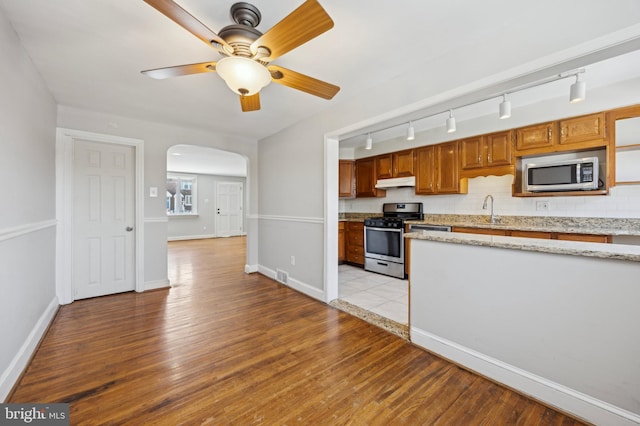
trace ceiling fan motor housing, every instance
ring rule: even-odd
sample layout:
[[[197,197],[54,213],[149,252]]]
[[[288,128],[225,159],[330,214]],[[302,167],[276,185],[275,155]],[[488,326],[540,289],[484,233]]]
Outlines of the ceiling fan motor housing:
[[[261,13],[256,7],[251,4],[244,2],[239,2],[232,5],[230,10],[231,16],[234,22],[238,24],[248,26],[254,28],[258,26],[261,21]]]

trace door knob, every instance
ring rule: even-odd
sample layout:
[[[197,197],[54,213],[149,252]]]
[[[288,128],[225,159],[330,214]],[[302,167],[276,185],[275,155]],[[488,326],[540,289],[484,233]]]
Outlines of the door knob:
[[[131,232],[133,229],[133,227],[126,227],[126,231],[129,232]]]

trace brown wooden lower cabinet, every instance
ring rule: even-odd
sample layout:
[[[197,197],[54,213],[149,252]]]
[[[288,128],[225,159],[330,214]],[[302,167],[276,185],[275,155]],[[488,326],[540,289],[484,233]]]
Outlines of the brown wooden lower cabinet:
[[[552,239],[552,233],[548,232],[532,231],[527,231],[511,230],[509,232],[509,236],[516,237],[534,238],[543,239]]]
[[[364,222],[347,222],[346,231],[346,261],[360,266],[364,266]]]
[[[452,232],[457,232],[486,235],[507,236],[528,238],[549,239],[564,240],[585,242],[612,243],[612,237],[608,235],[585,234],[569,233],[562,233],[538,231],[530,231],[501,229],[485,228],[463,227],[452,227]]]
[[[346,258],[346,249],[345,232],[346,225],[345,227],[345,222],[339,222],[338,227],[338,263],[340,264],[344,262]]]
[[[452,232],[456,232],[476,234],[491,235],[502,236],[506,236],[506,230],[493,229],[487,228],[483,228],[461,227],[452,227]]]
[[[586,242],[611,243],[612,241],[612,236],[608,235],[583,234],[562,233],[557,233],[557,240],[565,240]]]

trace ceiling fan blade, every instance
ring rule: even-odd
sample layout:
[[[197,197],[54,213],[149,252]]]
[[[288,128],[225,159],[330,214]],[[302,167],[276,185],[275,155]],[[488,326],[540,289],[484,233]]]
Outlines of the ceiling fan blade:
[[[260,110],[261,106],[260,105],[260,99],[259,92],[255,94],[250,96],[240,96],[240,101],[243,112],[248,112],[253,111]]]
[[[173,1],[171,0],[143,0],[148,4],[200,39],[208,45],[218,49],[221,53],[228,54],[233,54],[233,48],[227,42],[188,12]]]
[[[146,75],[155,79],[164,79],[174,77],[210,72],[215,72],[216,62],[203,62],[205,63],[200,63],[168,67],[141,71],[141,73]]]
[[[269,65],[268,68],[272,76],[272,81],[325,99],[332,99],[337,94],[340,89],[340,87],[290,70],[276,65]]]
[[[269,62],[314,38],[332,28],[334,24],[331,18],[316,0],[308,0],[296,9],[252,43],[251,48],[252,53],[257,54],[259,47],[266,47],[270,52],[269,56],[260,58],[261,61]]]

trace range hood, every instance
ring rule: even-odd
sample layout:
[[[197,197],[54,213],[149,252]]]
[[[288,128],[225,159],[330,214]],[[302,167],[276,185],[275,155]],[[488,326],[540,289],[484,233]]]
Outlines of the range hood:
[[[410,177],[406,177],[383,179],[379,179],[376,183],[375,188],[382,189],[387,188],[410,187],[415,187],[415,175]]]

